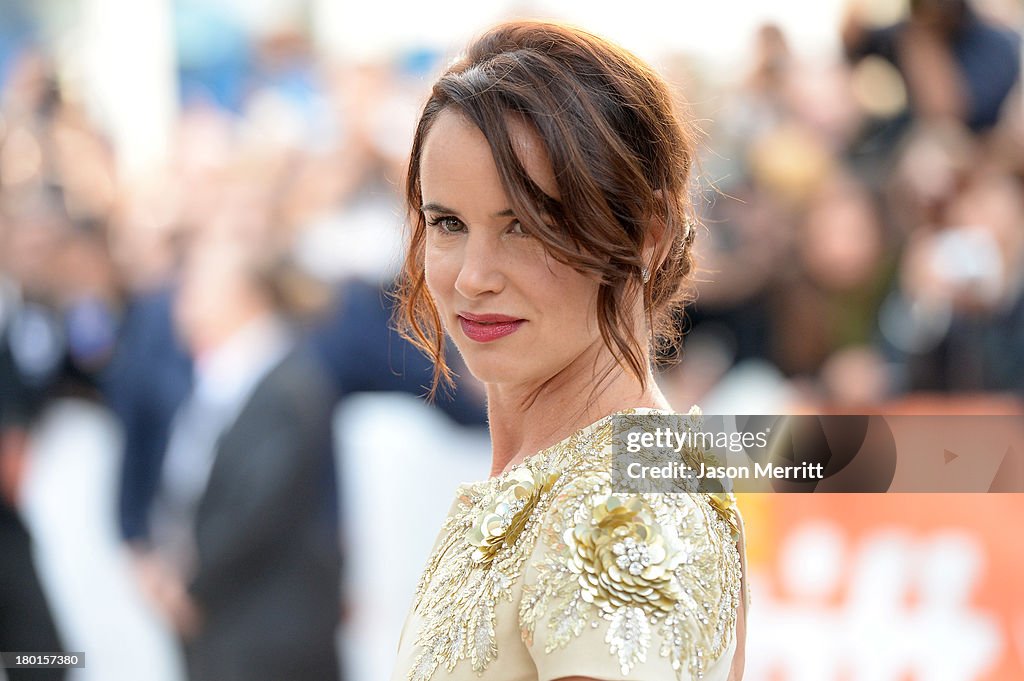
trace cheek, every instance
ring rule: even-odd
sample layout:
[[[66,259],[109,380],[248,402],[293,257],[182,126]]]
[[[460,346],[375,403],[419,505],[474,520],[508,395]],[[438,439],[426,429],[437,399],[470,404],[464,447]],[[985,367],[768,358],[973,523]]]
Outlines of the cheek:
[[[594,278],[580,273],[568,266],[549,259],[543,273],[543,279],[538,277],[538,281],[543,280],[543,286],[551,308],[557,310],[557,317],[568,323],[579,331],[588,335],[598,334],[596,307],[599,284]]]
[[[448,292],[452,290],[458,274],[457,264],[450,254],[441,249],[431,247],[428,242],[424,255],[424,277],[426,286],[436,305],[443,308],[448,296]]]

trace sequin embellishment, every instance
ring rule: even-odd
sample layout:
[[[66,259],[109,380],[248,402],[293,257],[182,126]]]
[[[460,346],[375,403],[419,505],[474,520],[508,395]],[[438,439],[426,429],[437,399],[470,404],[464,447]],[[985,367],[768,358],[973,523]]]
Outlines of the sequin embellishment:
[[[740,590],[740,560],[732,537],[734,506],[715,502],[703,494],[616,494],[611,491],[610,460],[614,421],[608,417],[492,480],[463,487],[460,502],[446,522],[420,582],[414,607],[422,617],[409,681],[429,681],[441,666],[451,673],[461,661],[480,675],[499,654],[495,634],[495,607],[502,601],[513,602],[522,588],[518,606],[521,636],[529,646],[538,637],[546,654],[565,647],[588,630],[607,629],[586,635],[601,637],[624,675],[651,655],[664,656],[682,679],[684,671],[696,678],[728,648],[733,635]]]

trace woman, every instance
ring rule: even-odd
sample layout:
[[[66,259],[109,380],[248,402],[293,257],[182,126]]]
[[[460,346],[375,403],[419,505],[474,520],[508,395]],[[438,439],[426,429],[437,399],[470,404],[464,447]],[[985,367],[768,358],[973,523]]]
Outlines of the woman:
[[[653,337],[671,339],[672,313],[686,291],[694,232],[687,217],[691,139],[675,113],[668,88],[652,70],[630,54],[590,34],[554,24],[526,22],[499,25],[477,40],[434,86],[415,133],[406,193],[414,223],[401,294],[405,331],[435,362],[435,386],[450,376],[443,353],[445,332],[453,339],[469,369],[486,386],[493,455],[491,479],[461,486],[426,567],[401,638],[396,679],[737,679],[742,665],[740,522],[734,507],[700,495],[615,494],[610,479],[611,414],[671,412],[650,371]]]

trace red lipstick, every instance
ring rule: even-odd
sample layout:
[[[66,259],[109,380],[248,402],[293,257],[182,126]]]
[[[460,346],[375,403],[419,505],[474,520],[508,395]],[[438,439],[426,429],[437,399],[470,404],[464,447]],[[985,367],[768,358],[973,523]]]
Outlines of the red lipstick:
[[[460,324],[464,334],[472,340],[483,343],[490,342],[514,333],[526,320],[499,314],[472,314],[463,312],[458,314]]]

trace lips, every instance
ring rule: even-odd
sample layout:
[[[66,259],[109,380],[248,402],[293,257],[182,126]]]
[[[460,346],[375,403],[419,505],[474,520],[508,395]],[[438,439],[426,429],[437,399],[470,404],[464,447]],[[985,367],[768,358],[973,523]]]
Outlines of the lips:
[[[481,314],[459,313],[459,321],[463,332],[469,339],[482,343],[494,341],[514,333],[526,320],[499,314]]]

